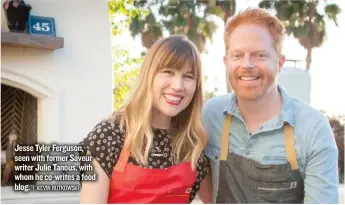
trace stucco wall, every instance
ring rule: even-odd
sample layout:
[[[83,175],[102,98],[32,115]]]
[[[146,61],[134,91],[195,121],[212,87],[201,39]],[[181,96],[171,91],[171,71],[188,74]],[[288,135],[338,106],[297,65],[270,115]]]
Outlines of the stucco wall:
[[[46,88],[49,97],[40,101],[42,110],[46,113],[38,113],[41,119],[39,131],[41,134],[40,141],[49,142],[62,142],[67,143],[80,141],[97,122],[111,113],[112,109],[112,71],[111,46],[111,35],[107,1],[103,0],[55,0],[51,1],[41,0],[26,0],[32,7],[31,15],[51,17],[55,18],[57,37],[64,37],[64,48],[51,51],[38,49],[26,48],[2,47],[1,66],[3,70],[16,74],[29,78],[33,84],[38,84]],[[7,79],[2,78],[2,82]],[[19,82],[11,82],[15,84]]]

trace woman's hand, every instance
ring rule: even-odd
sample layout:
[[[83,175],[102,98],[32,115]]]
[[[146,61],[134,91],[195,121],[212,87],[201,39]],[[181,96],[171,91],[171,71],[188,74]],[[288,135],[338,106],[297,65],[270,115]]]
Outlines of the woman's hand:
[[[198,195],[200,199],[204,204],[208,204],[213,203],[212,198],[212,177],[211,172],[210,170],[203,180],[200,185],[200,189],[199,190]]]

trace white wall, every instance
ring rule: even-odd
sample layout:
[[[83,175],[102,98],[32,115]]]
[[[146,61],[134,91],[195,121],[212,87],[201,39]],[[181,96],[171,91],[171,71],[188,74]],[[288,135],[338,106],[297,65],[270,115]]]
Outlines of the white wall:
[[[64,37],[64,48],[52,51],[39,49],[12,47],[2,47],[1,53],[2,83],[20,88],[30,87],[32,89],[23,89],[38,97],[38,132],[39,142],[78,143],[92,129],[95,124],[111,113],[112,109],[112,78],[113,74],[111,48],[111,34],[107,0],[26,0],[32,7],[31,15],[51,17],[55,18],[57,37]],[[14,193],[11,187],[1,188],[2,196],[1,203],[62,203],[79,202],[78,192],[69,197],[67,192],[60,195],[54,193],[54,197],[46,193],[32,193],[28,195],[24,193]]]
[[[309,104],[310,104],[311,92],[311,78],[309,74],[309,73],[304,70],[296,68],[284,67],[281,72],[279,78],[278,83],[285,88],[288,92],[288,93],[301,100]]]
[[[43,135],[40,140],[47,142],[53,141],[66,143],[79,142],[93,127],[98,122],[111,113],[112,109],[112,78],[113,74],[111,54],[111,34],[107,0],[27,0],[25,2],[32,6],[31,14],[41,16],[51,17],[55,18],[56,30],[57,37],[64,37],[64,48],[51,51],[38,49],[26,48],[2,47],[2,58],[1,67],[27,77],[50,90],[51,99],[46,99],[46,101],[41,107],[46,107],[42,109],[50,113],[44,113],[44,126],[40,128]]]

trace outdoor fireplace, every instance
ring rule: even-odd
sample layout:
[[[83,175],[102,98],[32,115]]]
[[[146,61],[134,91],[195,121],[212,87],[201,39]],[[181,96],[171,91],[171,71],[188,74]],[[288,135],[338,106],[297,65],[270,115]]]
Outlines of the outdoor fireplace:
[[[4,169],[6,161],[6,150],[8,146],[10,134],[15,134],[17,137],[17,143],[24,145],[30,145],[41,142],[45,140],[44,133],[51,130],[44,129],[48,124],[53,125],[54,121],[53,122],[49,116],[50,115],[54,117],[54,99],[50,96],[54,94],[47,87],[34,80],[30,77],[19,72],[16,72],[6,67],[2,66],[1,71],[1,169]],[[23,181],[19,180],[21,184],[32,184],[37,183],[33,180]],[[28,155],[32,154],[35,155],[35,153],[15,153],[19,155]],[[12,180],[3,185],[8,186],[13,184]],[[26,162],[23,164],[32,165],[36,165],[32,162]],[[33,173],[23,172],[25,175]]]
[[[35,144],[37,141],[37,98],[26,92],[20,89],[10,86],[1,83],[1,146],[2,150],[6,149],[8,142],[7,136],[12,132],[14,132],[18,135],[19,139],[18,140],[20,144]]]

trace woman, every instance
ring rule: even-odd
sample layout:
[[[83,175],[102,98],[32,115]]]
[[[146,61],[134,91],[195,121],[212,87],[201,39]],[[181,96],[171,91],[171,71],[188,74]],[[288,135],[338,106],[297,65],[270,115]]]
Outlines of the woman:
[[[200,56],[194,44],[182,36],[170,36],[156,42],[150,49],[144,60],[137,83],[127,100],[123,104],[110,118],[99,123],[89,134],[81,144],[93,158],[93,166],[97,176],[97,182],[82,182],[81,203],[187,203],[193,200],[200,186],[200,183],[209,171],[209,162],[202,152],[206,144],[206,134],[200,120],[203,102],[201,65]]]

